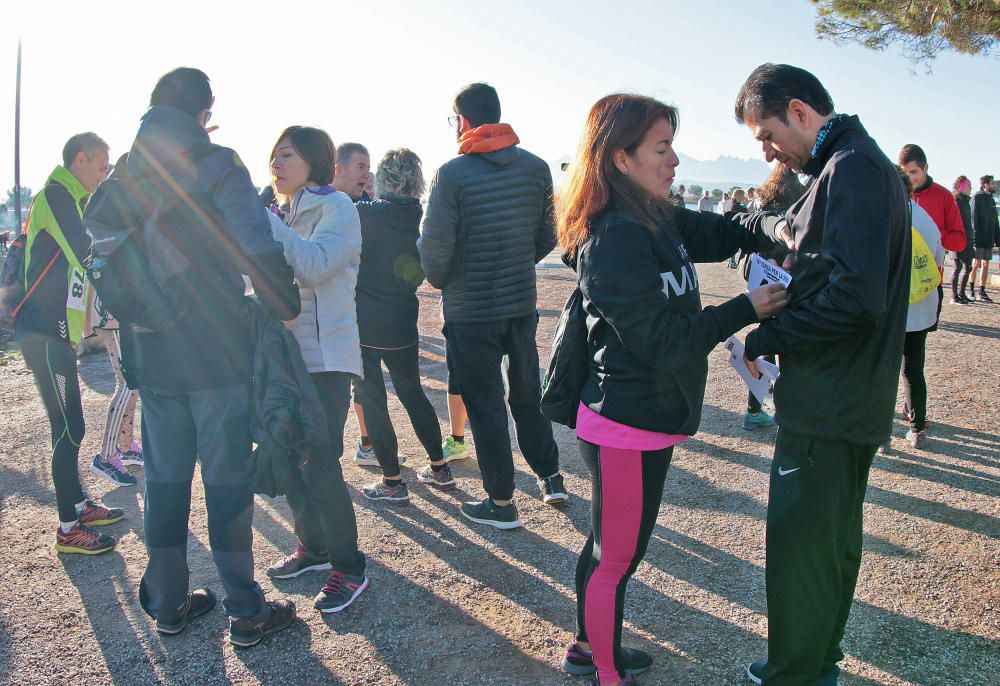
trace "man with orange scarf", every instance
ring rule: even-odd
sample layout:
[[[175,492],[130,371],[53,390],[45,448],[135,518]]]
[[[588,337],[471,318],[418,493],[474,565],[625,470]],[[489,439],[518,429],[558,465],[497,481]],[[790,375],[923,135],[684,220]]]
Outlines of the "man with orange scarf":
[[[535,475],[545,503],[558,503],[567,499],[550,422],[542,416],[538,407],[540,392],[538,356],[535,338],[537,325],[535,265],[555,247],[551,173],[546,162],[516,145],[520,142],[510,125],[500,123],[500,103],[495,89],[485,83],[474,83],[460,90],[453,103],[454,117],[449,118],[458,131],[459,155],[439,168],[433,180],[417,246],[429,284],[442,290],[447,353],[467,408],[487,497],[481,502],[463,503],[461,513],[469,520],[506,530],[521,526],[513,501],[514,471],[505,404],[501,362],[507,355],[508,398],[520,449]]]

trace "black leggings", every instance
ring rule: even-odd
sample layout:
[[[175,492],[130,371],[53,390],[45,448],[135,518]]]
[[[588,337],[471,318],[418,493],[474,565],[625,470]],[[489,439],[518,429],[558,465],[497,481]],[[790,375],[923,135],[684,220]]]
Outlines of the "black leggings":
[[[71,522],[78,518],[75,504],[85,500],[79,477],[78,467],[79,449],[85,434],[85,429],[76,359],[73,348],[66,341],[44,337],[30,337],[20,341],[26,364],[31,369],[50,423],[52,442],[52,475],[60,521]]]
[[[614,683],[625,677],[621,648],[621,633],[626,585],[644,556],[657,518],[665,479],[673,451],[672,447],[655,451],[639,451],[600,446],[578,439],[579,450],[592,478],[592,530],[579,557],[576,570],[577,612],[577,640],[589,642],[601,683]]]
[[[921,431],[925,428],[927,408],[927,388],[924,375],[925,351],[927,336],[927,330],[918,332],[906,332],[904,342],[903,373],[904,399],[906,404],[912,414],[911,427],[914,431]]]
[[[407,412],[417,437],[432,461],[443,460],[441,429],[433,407],[422,389],[419,365],[418,344],[401,349],[387,350],[362,347],[364,379],[355,383],[355,398],[362,406],[369,437],[384,476],[389,477],[399,476],[398,441],[390,419],[382,367],[382,361],[388,369],[396,395]]]
[[[963,253],[954,253],[954,259],[955,263],[951,283],[953,297],[957,296],[959,293],[964,294],[966,290],[972,266],[973,259],[971,254],[967,256]],[[973,292],[975,286],[973,283]]]

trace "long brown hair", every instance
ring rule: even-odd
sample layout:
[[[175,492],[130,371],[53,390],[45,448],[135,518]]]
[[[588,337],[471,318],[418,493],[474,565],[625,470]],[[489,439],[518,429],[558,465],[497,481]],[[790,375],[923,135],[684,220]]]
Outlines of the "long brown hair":
[[[785,165],[778,163],[773,168],[768,178],[757,191],[757,197],[762,210],[776,212],[786,212],[805,192],[805,187],[799,180],[797,174]]]
[[[634,154],[649,129],[660,119],[665,119],[676,134],[680,116],[675,108],[649,97],[620,93],[607,96],[596,102],[590,110],[575,159],[569,164],[568,175],[556,200],[557,228],[560,247],[567,255],[574,257],[579,246],[588,239],[593,228],[593,220],[610,206],[618,206],[634,215],[653,231],[659,219],[673,207],[665,198],[650,202],[644,192],[619,171],[613,161],[614,151],[623,150],[630,155]]]

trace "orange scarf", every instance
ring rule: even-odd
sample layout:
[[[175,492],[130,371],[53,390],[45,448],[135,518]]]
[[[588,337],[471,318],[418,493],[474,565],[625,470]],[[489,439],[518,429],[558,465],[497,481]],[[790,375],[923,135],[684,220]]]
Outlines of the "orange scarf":
[[[495,124],[486,124],[466,131],[459,139],[459,154],[476,153],[485,153],[500,150],[518,144],[520,140],[510,125],[501,123]]]

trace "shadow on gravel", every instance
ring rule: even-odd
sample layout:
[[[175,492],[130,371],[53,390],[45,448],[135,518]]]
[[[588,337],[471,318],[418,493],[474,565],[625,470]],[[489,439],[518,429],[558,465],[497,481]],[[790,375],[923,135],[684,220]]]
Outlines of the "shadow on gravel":
[[[313,638],[310,626],[299,618],[287,629],[267,639],[257,646],[246,649],[232,648],[234,655],[255,678],[261,686],[319,685],[326,686],[345,686],[345,682],[340,679],[324,665],[311,650]],[[311,607],[305,608],[297,603],[297,613],[315,612]],[[352,680],[351,684],[377,682]],[[231,683],[228,679],[222,683]]]
[[[933,452],[935,440],[945,443],[945,449],[948,454],[989,467],[1000,468],[1000,435],[986,433],[945,423],[934,422],[928,435],[928,448]]]
[[[85,386],[103,395],[112,395],[115,387],[115,378],[111,369],[109,357],[102,348],[100,352],[89,354],[79,358],[78,370],[81,382]]]
[[[938,327],[942,330],[965,335],[982,337],[994,339],[1000,339],[1000,328],[981,325],[967,324],[952,322],[940,321]]]

